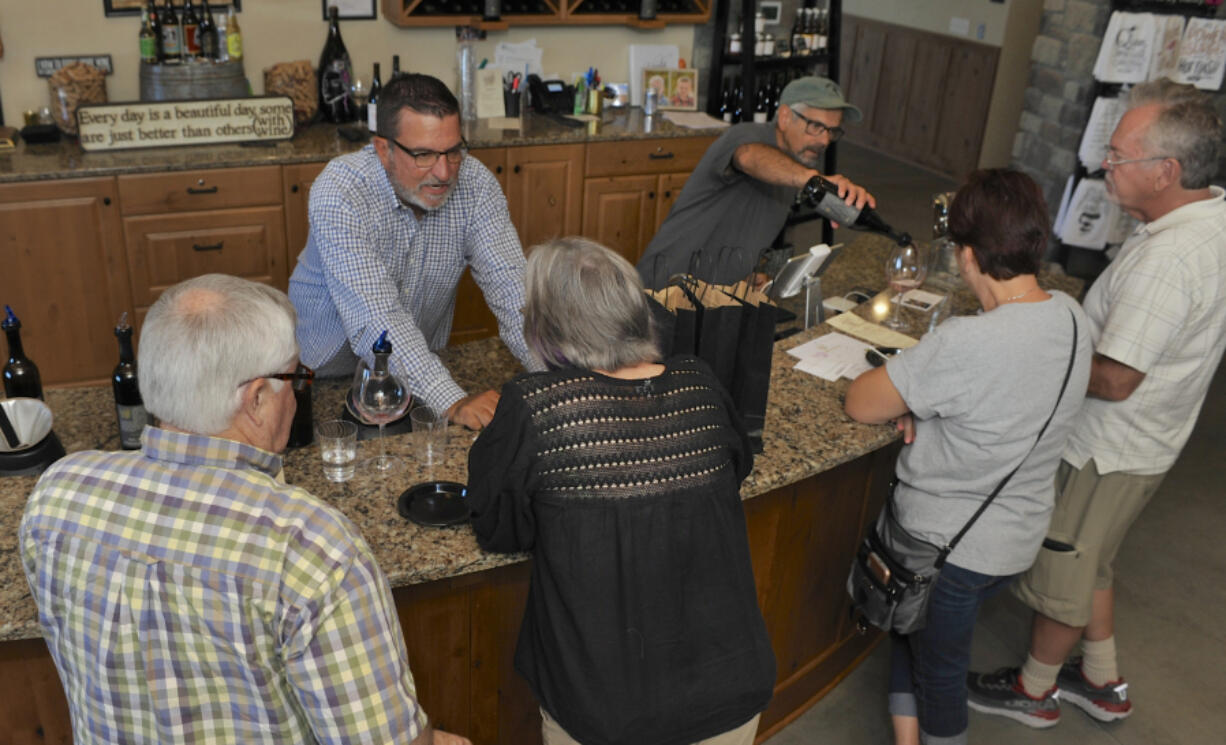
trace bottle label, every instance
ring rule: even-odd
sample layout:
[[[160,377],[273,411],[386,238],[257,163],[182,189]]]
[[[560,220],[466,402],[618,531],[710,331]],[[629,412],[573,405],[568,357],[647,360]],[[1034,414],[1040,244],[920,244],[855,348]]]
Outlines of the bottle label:
[[[723,121],[731,123],[733,119],[733,114],[730,110],[723,113]]]
[[[758,123],[763,123],[767,122],[767,112],[760,112],[756,111],[753,115],[753,122]]]
[[[368,128],[371,133],[377,132],[377,102],[371,102],[367,104]]]
[[[854,224],[859,217],[860,210],[848,204],[833,191],[826,191],[819,203],[813,206],[816,212],[827,219],[848,227]]]
[[[167,57],[175,57],[179,56],[181,52],[179,30],[177,26],[171,25],[163,26],[162,32],[163,38],[163,49]]]
[[[154,36],[150,35],[140,37],[140,55],[143,62],[152,63],[156,62],[156,41]]]
[[[226,41],[227,49],[229,58],[233,60],[241,59],[243,54],[242,38],[240,33],[235,32],[227,33]]]
[[[189,54],[194,55],[199,54],[200,50],[198,35],[198,25],[194,24],[183,24],[184,46]]]
[[[116,404],[117,415],[119,426],[121,446],[125,449],[135,449],[140,447],[140,439],[144,426],[149,423],[149,417],[143,405],[128,405]]]
[[[349,93],[349,78],[347,61],[342,58],[331,61],[321,75],[321,90],[323,102],[327,105],[338,105]]]

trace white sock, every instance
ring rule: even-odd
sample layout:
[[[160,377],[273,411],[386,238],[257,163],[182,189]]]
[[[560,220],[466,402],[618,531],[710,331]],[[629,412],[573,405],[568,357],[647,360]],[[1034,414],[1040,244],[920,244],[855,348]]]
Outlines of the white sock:
[[[1057,676],[1061,667],[1061,663],[1050,665],[1040,662],[1029,653],[1027,659],[1022,667],[1020,676],[1022,686],[1026,693],[1033,698],[1037,699],[1041,698],[1056,685]]]
[[[1114,683],[1120,679],[1118,671],[1115,642],[1113,636],[1099,641],[1082,640],[1083,655],[1082,672],[1089,682],[1096,686],[1101,687],[1109,683]]]

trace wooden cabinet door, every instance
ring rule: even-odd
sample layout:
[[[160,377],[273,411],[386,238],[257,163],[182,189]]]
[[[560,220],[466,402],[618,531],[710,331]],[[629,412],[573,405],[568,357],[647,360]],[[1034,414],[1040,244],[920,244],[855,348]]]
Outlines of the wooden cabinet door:
[[[287,284],[283,209],[279,207],[253,207],[166,215],[154,215],[125,218],[127,254],[132,283],[132,293],[138,319],[142,320],[149,307],[166,288],[182,280],[212,272],[230,274],[282,288]]]
[[[507,188],[507,148],[480,148],[469,151],[469,156],[474,158],[484,164],[494,175],[505,195]]]
[[[660,175],[658,189],[659,196],[657,200],[656,217],[652,235],[657,232],[671,210],[689,177],[689,173],[672,173]]]
[[[652,175],[587,178],[585,185],[583,235],[601,243],[619,253],[633,264],[637,262],[655,229],[656,225],[659,177]]]
[[[283,182],[284,186],[285,229],[288,273],[292,273],[298,256],[305,247],[309,233],[308,207],[310,190],[313,182],[328,162],[317,162],[284,166]]]
[[[506,192],[511,216],[525,250],[538,243],[557,237],[578,234],[581,228],[580,213],[583,190],[582,179],[584,155],[584,145],[537,146],[507,148],[508,179]]]
[[[44,385],[98,381],[108,378],[119,354],[111,332],[120,313],[132,310],[116,182],[111,177],[0,185],[0,298],[0,302],[10,305],[23,322],[22,339],[26,355],[38,365]]]

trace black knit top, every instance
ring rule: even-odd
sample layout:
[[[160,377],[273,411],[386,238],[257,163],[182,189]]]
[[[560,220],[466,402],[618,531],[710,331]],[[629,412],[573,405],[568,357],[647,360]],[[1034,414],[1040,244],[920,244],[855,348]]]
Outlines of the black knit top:
[[[726,395],[704,363],[691,357],[670,359],[663,374],[645,380],[623,380],[575,369],[525,375],[505,385],[493,420],[474,443],[469,455],[469,495],[478,542],[488,551],[532,551],[534,558],[529,595],[515,657],[517,670],[528,680],[544,709],[573,737],[586,745],[670,745],[695,742],[739,726],[766,707],[773,690],[776,664],[756,598],[739,485],[753,465],[746,434]]]

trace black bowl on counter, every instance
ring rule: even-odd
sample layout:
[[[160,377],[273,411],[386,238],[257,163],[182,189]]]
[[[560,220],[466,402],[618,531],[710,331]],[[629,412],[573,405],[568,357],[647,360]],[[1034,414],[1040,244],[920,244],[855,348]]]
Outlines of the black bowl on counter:
[[[397,508],[400,515],[420,525],[431,527],[442,527],[460,524],[468,521],[469,517],[465,484],[449,481],[431,481],[412,486],[401,494],[397,503]]]

